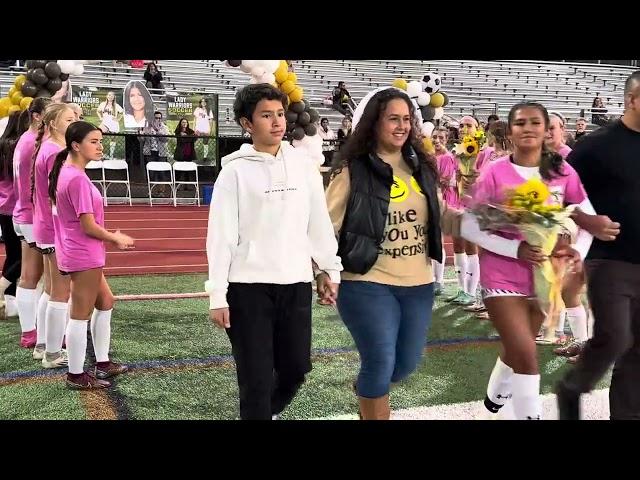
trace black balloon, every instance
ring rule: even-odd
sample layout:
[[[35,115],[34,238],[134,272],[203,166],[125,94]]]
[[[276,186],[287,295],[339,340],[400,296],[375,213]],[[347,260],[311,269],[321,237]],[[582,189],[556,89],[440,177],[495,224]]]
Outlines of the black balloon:
[[[228,60],[228,64],[232,67],[238,67],[241,65],[242,61],[243,60]]]
[[[424,121],[428,121],[432,120],[435,114],[435,108],[428,105],[420,107],[421,114]]]
[[[305,135],[305,130],[303,129],[304,128],[299,126],[295,128],[292,133],[292,136],[294,140],[301,140]]]
[[[319,113],[314,109],[310,109],[309,111],[310,119],[310,123],[316,123],[319,119]]]
[[[317,131],[317,130],[316,126],[312,124],[309,124],[304,127],[305,134],[309,136],[313,136],[316,135]]]
[[[55,78],[50,80],[49,81],[46,85],[47,90],[52,94],[53,94],[57,91],[62,87],[62,82],[59,78]]]
[[[23,96],[28,97],[35,97],[38,91],[38,87],[31,81],[30,80],[26,80],[21,89]]]
[[[45,85],[48,81],[49,80],[44,71],[42,68],[38,68],[36,69],[35,69],[31,77],[31,79],[35,84],[40,85]]]
[[[305,104],[302,102],[295,102],[290,105],[289,109],[299,114],[304,112],[305,108]]]
[[[46,60],[34,60],[34,67],[32,67],[36,69],[40,68],[44,69],[45,66],[47,62]]]
[[[305,105],[305,111],[309,111],[310,107],[310,104],[308,100],[306,99],[304,99],[302,100]]]
[[[32,80],[33,73],[35,72],[35,68],[34,70],[33,68],[28,70],[27,69],[26,76],[28,80]]]
[[[34,68],[35,60],[27,60],[25,63],[26,68],[29,70]]]
[[[297,113],[292,111],[293,110],[287,110],[287,113],[286,111],[285,116],[287,123],[294,123],[296,122],[298,118],[298,114]]]
[[[69,78],[69,74],[63,73],[61,73],[59,77],[61,81],[65,81]]]
[[[310,122],[310,116],[308,112],[303,112],[298,115],[298,124],[303,127],[309,124]]]
[[[52,95],[51,94],[47,89],[43,88],[39,90],[34,98],[44,97],[45,98],[51,98]]]
[[[44,71],[48,78],[51,79],[55,79],[59,77],[61,72],[61,70],[57,62],[51,61],[45,65]]]

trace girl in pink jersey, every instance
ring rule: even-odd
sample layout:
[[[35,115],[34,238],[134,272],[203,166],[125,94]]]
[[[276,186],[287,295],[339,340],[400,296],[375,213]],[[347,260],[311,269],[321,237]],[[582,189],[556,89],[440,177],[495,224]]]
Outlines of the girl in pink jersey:
[[[491,234],[480,230],[477,220],[471,213],[465,213],[461,228],[463,236],[481,246],[481,270],[484,301],[488,309],[492,323],[501,336],[502,350],[490,377],[485,404],[488,410],[495,413],[503,406],[507,398],[512,397],[514,415],[519,419],[539,419],[541,415],[541,403],[539,393],[540,377],[538,367],[535,337],[545,317],[534,296],[533,266],[544,260],[541,250],[528,244],[518,235],[502,233]],[[565,204],[578,204],[583,211],[593,211],[577,174],[557,153],[549,151],[544,143],[550,121],[546,109],[540,104],[529,102],[515,105],[508,116],[508,133],[513,144],[513,154],[493,161],[482,172],[473,189],[474,202],[504,202],[506,189],[513,188],[532,178],[541,178],[548,186],[553,195],[551,202]],[[590,246],[592,237],[585,231],[580,231],[575,245],[558,248],[554,254],[570,256],[579,267]]]
[[[66,381],[68,387],[74,389],[92,389],[109,387],[110,383],[106,379],[128,371],[126,366],[110,361],[108,354],[111,334],[111,317],[114,299],[103,273],[106,258],[104,241],[112,242],[122,250],[133,247],[134,240],[118,231],[111,233],[104,229],[104,213],[102,196],[86,175],[85,168],[88,162],[102,158],[102,132],[89,122],[79,121],[73,123],[67,128],[65,136],[66,148],[56,155],[51,173],[48,192],[51,200],[55,232],[55,245],[58,267],[63,275],[70,275],[71,299],[70,319],[66,331],[69,370]],[[96,357],[95,376],[84,371],[87,341],[87,323],[91,320],[91,334]]]
[[[447,128],[439,127],[432,132],[432,141],[435,151],[440,178],[440,187],[444,202],[449,206],[455,208],[460,207],[457,185],[457,161],[453,155],[446,148],[449,132]],[[444,269],[446,257],[443,240],[443,245],[442,264],[432,259],[432,264],[435,278],[434,293],[437,296],[442,293],[444,278]],[[461,253],[455,250],[453,250],[457,254]]]
[[[454,265],[458,280],[458,292],[453,296],[444,300],[459,305],[473,305],[476,301],[476,292],[479,282],[480,268],[477,245],[462,238],[453,237],[454,251]],[[479,126],[478,120],[471,116],[464,116],[460,121],[460,138],[467,136],[474,136]],[[461,177],[459,167],[458,170],[458,182],[463,184],[467,193],[471,187],[474,181]],[[464,204],[464,199],[460,198],[461,203]]]
[[[571,364],[576,361],[584,343],[588,338],[588,314],[582,302],[582,293],[585,282],[584,271],[567,274],[564,281],[562,294],[566,309],[561,311],[556,333],[556,343],[562,343],[564,339],[564,330],[565,320],[568,321],[573,335],[573,341],[569,344],[555,349],[553,353],[568,357]],[[550,126],[546,141],[547,147],[561,155],[564,160],[572,150],[569,146],[564,143],[565,127],[565,118],[559,113],[550,111]],[[537,343],[546,343],[543,339]]]
[[[21,261],[21,248],[20,241],[15,232],[12,220],[12,214],[16,200],[13,185],[13,158],[15,147],[20,137],[28,127],[28,112],[13,112],[8,119],[7,125],[0,139],[0,225],[5,246],[6,255],[0,279],[0,317],[6,318],[6,307],[5,294],[15,296],[16,283],[20,275]]]
[[[75,112],[66,104],[50,104],[45,110],[36,141],[31,172],[33,207],[33,234],[37,247],[44,257],[44,268],[45,290],[38,301],[37,320],[37,341],[33,354],[34,359],[41,360],[44,368],[61,368],[67,365],[66,353],[62,350],[68,310],[69,288],[69,279],[60,274],[56,262],[53,221],[48,193],[48,178],[56,156],[65,147],[65,133],[68,126],[75,121]]]
[[[43,272],[43,258],[41,253],[36,249],[35,240],[33,236],[33,205],[31,199],[30,177],[32,160],[37,134],[41,124],[45,108],[50,103],[50,99],[40,97],[33,100],[28,109],[30,124],[29,128],[20,138],[14,150],[13,165],[13,175],[14,189],[16,193],[16,202],[13,212],[13,221],[15,232],[22,241],[22,260],[20,278],[16,293],[16,301],[22,333],[20,342],[20,346],[24,348],[34,348],[37,340],[36,327],[37,308],[39,297],[37,286]]]

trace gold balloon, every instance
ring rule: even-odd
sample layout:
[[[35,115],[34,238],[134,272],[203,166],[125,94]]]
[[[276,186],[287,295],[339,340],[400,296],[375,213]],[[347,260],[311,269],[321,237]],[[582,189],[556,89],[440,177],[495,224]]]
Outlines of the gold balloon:
[[[15,78],[14,86],[15,86],[17,90],[20,90],[27,79],[26,76],[22,74]]]
[[[11,105],[8,110],[8,113],[9,115],[14,112],[20,112],[21,110],[20,106],[18,105]]]
[[[29,107],[33,100],[33,97],[24,97],[20,102],[20,106],[21,110],[25,110]]]
[[[294,83],[295,85],[297,82],[297,75],[293,72],[288,72],[287,80],[288,80]]]
[[[278,68],[274,73],[277,82],[281,84],[282,83],[283,83],[287,80],[289,72],[288,73],[287,69],[285,65],[285,68],[282,68],[282,65],[278,67]]]
[[[15,105],[19,105],[21,101],[24,97],[20,91],[15,91],[11,96],[11,102]]]
[[[399,78],[400,79],[395,79],[392,84],[392,86],[406,91],[407,87],[407,82],[405,79]]]
[[[439,92],[437,92],[431,95],[430,106],[435,107],[433,108],[438,108],[443,106],[445,101],[444,96]]]
[[[294,103],[302,101],[303,97],[303,89],[300,87],[295,87],[293,91],[289,94],[289,99],[291,103]]]
[[[296,85],[292,82],[288,80],[287,80],[282,83],[280,87],[283,92],[288,95],[296,88]]]

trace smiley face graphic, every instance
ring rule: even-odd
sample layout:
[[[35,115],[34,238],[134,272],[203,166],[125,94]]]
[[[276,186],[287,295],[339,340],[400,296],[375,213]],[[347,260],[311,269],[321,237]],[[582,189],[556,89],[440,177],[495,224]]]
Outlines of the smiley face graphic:
[[[411,187],[412,187],[415,192],[422,196],[424,196],[424,194],[421,189],[419,185],[413,176],[412,176],[410,180]]]
[[[395,175],[393,177],[394,181],[391,187],[390,195],[390,199],[392,202],[399,203],[405,201],[409,194],[409,190],[408,185],[399,177]]]

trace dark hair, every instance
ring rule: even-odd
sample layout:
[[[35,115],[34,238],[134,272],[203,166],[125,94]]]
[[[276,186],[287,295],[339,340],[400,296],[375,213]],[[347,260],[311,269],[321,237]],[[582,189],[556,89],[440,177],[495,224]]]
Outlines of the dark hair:
[[[562,172],[563,159],[561,155],[550,150],[543,141],[542,145],[541,156],[539,171],[543,179],[548,181],[558,176],[565,176]],[[526,108],[531,108],[536,109],[542,113],[544,120],[545,128],[548,129],[550,123],[549,114],[546,108],[541,103],[525,101],[514,105],[509,112],[508,117],[508,131],[511,130],[515,115],[518,110]]]
[[[632,90],[634,90],[634,87],[640,85],[640,70],[636,70],[627,77],[624,87],[624,94],[625,96],[632,93]]]
[[[494,114],[488,115],[487,122],[495,121],[499,121],[499,119],[498,115]]]
[[[263,83],[260,84],[250,84],[237,91],[233,106],[235,120],[240,126],[240,119],[245,118],[252,122],[256,106],[261,100],[277,100],[281,101],[283,108],[287,109],[288,103],[288,96],[278,89],[269,84]]]
[[[0,179],[5,180],[13,180],[13,156],[16,145],[20,137],[21,133],[19,132],[20,118],[23,117],[22,112],[13,112],[9,115],[7,125],[0,139]]]
[[[49,197],[53,204],[56,205],[56,195],[58,179],[61,169],[67,157],[72,150],[72,142],[80,143],[85,139],[87,135],[93,131],[101,131],[97,126],[85,121],[76,121],[69,125],[65,133],[65,141],[66,147],[56,155],[49,177],[49,187],[48,191]]]
[[[146,68],[146,72],[149,72],[152,65],[155,67],[156,71],[158,71],[158,68],[154,61],[150,61],[152,62],[148,62]]]
[[[592,104],[592,108],[595,107],[599,108],[601,107],[597,107],[596,102],[597,104],[598,100],[604,104],[602,97],[597,96],[595,97],[594,98]]]
[[[154,104],[151,95],[145,85],[140,81],[130,81],[126,86],[124,92],[123,99],[125,114],[133,115],[133,110],[130,101],[130,93],[133,88],[137,88],[145,99],[145,116],[147,123],[151,123],[154,113]]]
[[[511,150],[511,144],[507,137],[507,130],[508,130],[506,122],[497,120],[498,121],[493,122],[489,128],[488,133],[494,138],[496,142],[499,146],[502,151],[506,151]]]
[[[320,123],[324,122],[325,121],[329,122],[328,118],[324,117],[322,117],[320,121]]]
[[[187,123],[187,126],[185,130],[185,132],[189,135],[193,135],[196,133],[190,128],[188,119],[184,117],[182,117],[178,122],[178,123],[174,132],[176,136],[178,136],[182,130],[181,129],[181,124],[184,119]]]
[[[163,113],[161,111],[157,110],[154,113],[154,117],[159,114],[162,118],[163,117]]]
[[[338,174],[344,167],[348,167],[351,162],[356,161],[361,157],[375,152],[377,142],[376,135],[376,126],[383,112],[390,101],[397,99],[404,100],[409,108],[411,120],[411,130],[408,138],[402,149],[404,154],[409,147],[413,147],[420,161],[433,171],[437,178],[438,173],[435,157],[427,153],[418,137],[418,130],[415,109],[410,99],[405,92],[394,88],[389,88],[380,91],[373,95],[366,105],[358,123],[353,131],[339,151],[332,165],[331,178]]]

